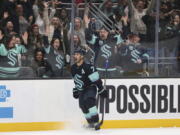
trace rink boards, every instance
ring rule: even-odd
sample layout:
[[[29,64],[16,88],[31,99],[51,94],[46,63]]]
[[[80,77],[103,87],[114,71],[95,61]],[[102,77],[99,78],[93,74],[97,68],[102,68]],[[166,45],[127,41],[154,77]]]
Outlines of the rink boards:
[[[39,130],[50,130],[63,129],[75,123],[76,124],[82,125],[84,121],[84,117],[78,106],[78,101],[72,98],[72,89],[74,85],[72,80],[28,80],[24,81],[20,80],[16,81],[13,80],[9,81],[0,81],[0,131],[16,131]],[[107,80],[107,88],[109,92],[109,96],[105,104],[105,120],[102,128],[141,128],[164,127],[180,127],[180,79],[174,79],[171,78],[167,79],[121,79]],[[102,102],[100,101],[98,105],[99,111],[102,112],[101,106]]]

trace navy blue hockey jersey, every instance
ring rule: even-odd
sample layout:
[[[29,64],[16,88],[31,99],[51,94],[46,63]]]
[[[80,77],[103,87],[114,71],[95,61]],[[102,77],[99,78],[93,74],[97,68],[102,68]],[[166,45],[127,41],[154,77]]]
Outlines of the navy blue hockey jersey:
[[[100,89],[102,89],[103,85],[102,87],[102,82],[99,76],[99,74],[94,66],[90,64],[88,64],[84,62],[81,66],[77,66],[76,64],[73,64],[71,68],[71,72],[74,79],[75,87],[76,89],[80,91],[84,90],[88,87],[93,84],[97,86]]]

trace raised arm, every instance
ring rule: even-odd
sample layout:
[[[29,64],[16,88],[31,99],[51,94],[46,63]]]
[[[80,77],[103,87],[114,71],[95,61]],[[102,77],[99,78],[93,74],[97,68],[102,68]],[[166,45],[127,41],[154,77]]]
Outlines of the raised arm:
[[[48,9],[48,3],[46,2],[43,3],[44,5],[43,18],[43,19],[45,23],[45,25],[49,25],[50,21],[49,23]]]
[[[52,1],[52,8],[50,8],[49,19],[51,20],[54,16],[56,12],[56,8],[55,5],[57,2],[53,0]]]
[[[135,8],[135,7],[132,0],[128,0],[128,2],[130,13],[133,13],[133,11]]]
[[[84,27],[87,28],[88,28],[88,27],[90,20],[88,16],[89,12],[89,5],[87,3],[86,5],[83,18]]]
[[[101,4],[99,8],[100,8],[102,11],[104,7],[108,0],[104,0],[102,4]]]
[[[151,0],[151,1],[148,6],[147,10],[147,14],[149,14],[153,8],[155,4],[155,0]]]
[[[33,12],[36,20],[36,18],[37,18],[39,14],[39,10],[37,4],[34,4],[33,7]]]

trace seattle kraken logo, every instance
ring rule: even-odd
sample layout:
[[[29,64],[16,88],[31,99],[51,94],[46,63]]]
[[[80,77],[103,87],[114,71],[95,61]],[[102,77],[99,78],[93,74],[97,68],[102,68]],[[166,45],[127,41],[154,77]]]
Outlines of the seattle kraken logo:
[[[17,54],[16,53],[11,51],[11,52],[8,53],[8,56],[7,56],[10,61],[7,63],[10,64],[11,66],[15,66],[17,62],[17,57],[16,59]]]
[[[103,54],[101,56],[105,57],[106,59],[110,57],[112,54],[110,50],[108,49],[112,48],[106,44],[104,44],[101,48],[101,50]]]
[[[84,84],[82,80],[79,80],[83,77],[79,75],[77,73],[74,77],[75,84],[77,89],[80,90],[82,90],[82,88]]]
[[[56,66],[58,69],[62,69],[63,65],[64,65],[63,58],[61,55],[57,55],[56,60],[57,63]]]
[[[131,56],[133,57],[131,60],[136,63],[137,63],[137,60],[140,59],[140,55],[139,57],[140,53],[140,52],[136,50],[134,50],[131,52]]]

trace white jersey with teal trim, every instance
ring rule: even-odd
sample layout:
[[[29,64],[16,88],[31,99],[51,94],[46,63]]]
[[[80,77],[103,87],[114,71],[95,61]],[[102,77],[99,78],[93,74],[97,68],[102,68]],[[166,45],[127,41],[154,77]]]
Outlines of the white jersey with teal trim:
[[[11,77],[16,76],[17,72],[19,71],[18,62],[18,55],[24,53],[28,52],[27,51],[26,48],[22,45],[15,45],[15,47],[10,49],[7,49],[4,44],[0,44],[0,77]]]

